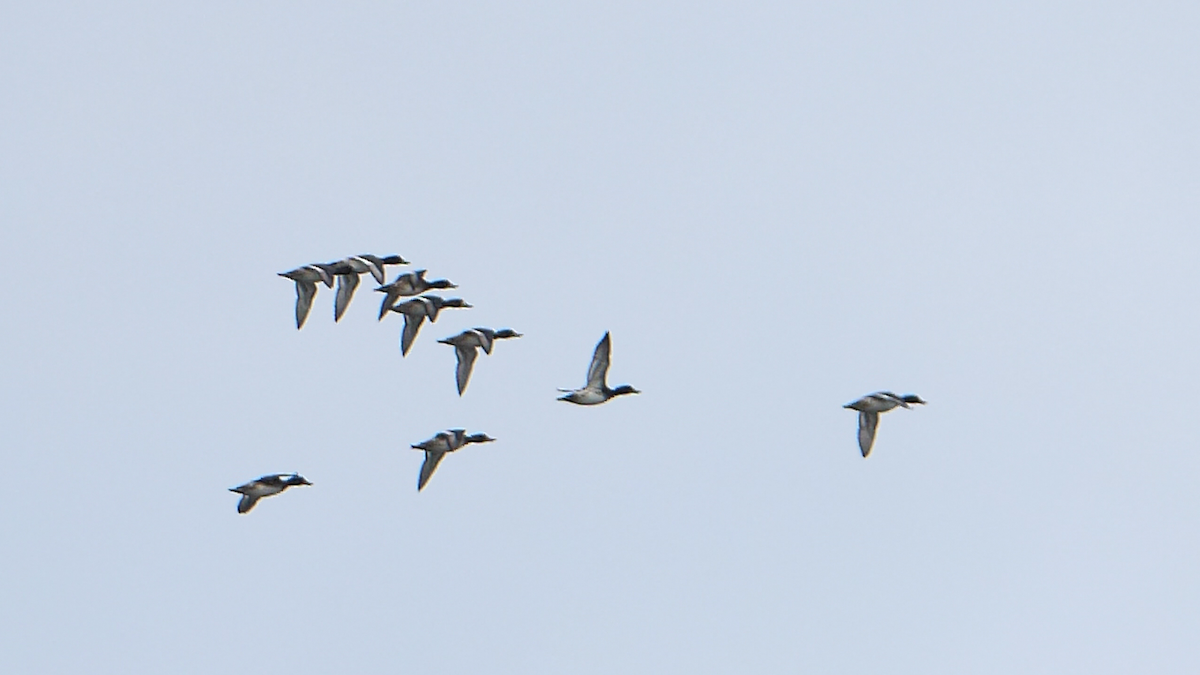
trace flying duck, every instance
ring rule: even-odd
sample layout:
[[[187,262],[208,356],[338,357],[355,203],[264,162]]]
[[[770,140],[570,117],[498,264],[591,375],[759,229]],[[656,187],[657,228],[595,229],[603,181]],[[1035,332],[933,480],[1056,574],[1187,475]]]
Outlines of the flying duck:
[[[457,360],[456,379],[458,394],[462,395],[468,383],[477,354],[477,348],[482,348],[484,352],[490,355],[495,339],[519,338],[523,335],[508,328],[496,330],[477,327],[472,329],[468,329],[457,335],[439,340],[439,343],[455,346]]]
[[[356,256],[352,256],[340,261],[321,266],[337,278],[338,282],[335,300],[335,321],[339,321],[348,306],[359,283],[359,278],[362,273],[369,272],[379,284],[384,284],[386,276],[385,265],[401,265],[409,263],[398,255],[393,255],[381,257],[368,254],[363,254]]]
[[[458,287],[448,280],[444,279],[429,281],[424,278],[426,271],[422,269],[402,275],[390,284],[378,286],[374,291],[386,293],[378,318],[381,320],[399,297],[415,296],[432,289],[450,289]]]
[[[445,308],[471,308],[472,306],[459,298],[444,299],[438,296],[424,295],[392,306],[390,310],[404,315],[405,324],[401,339],[402,356],[406,355],[417,335],[423,321],[427,318],[432,322],[436,322],[439,312]]]
[[[299,485],[313,485],[297,473],[277,474],[266,475],[237,487],[228,489],[242,495],[237,507],[238,513],[243,514],[248,513],[255,505],[259,499],[281,493],[289,487]]]
[[[462,429],[454,429],[440,432],[428,440],[410,447],[425,451],[425,459],[421,469],[418,485],[418,492],[425,486],[446,454],[457,450],[468,444],[491,442],[495,440],[482,433],[469,435]]]
[[[611,390],[606,383],[607,372],[610,364],[611,340],[610,335],[607,331],[596,347],[588,370],[586,386],[579,389],[558,389],[567,394],[557,399],[581,405],[595,405],[603,403],[617,396],[627,394],[638,394],[642,392],[628,385],[621,385]]]
[[[320,281],[326,284],[328,288],[333,288],[333,279],[325,265],[307,265],[278,275],[294,280],[296,287],[297,299],[295,311],[297,330],[303,327],[317,290],[316,282]]]
[[[912,394],[898,395],[889,391],[882,391],[867,395],[842,407],[859,411],[859,426],[858,437],[861,453],[864,458],[868,457],[872,449],[876,433],[880,413],[886,412],[898,407],[911,408],[911,404],[927,404],[919,396]]]

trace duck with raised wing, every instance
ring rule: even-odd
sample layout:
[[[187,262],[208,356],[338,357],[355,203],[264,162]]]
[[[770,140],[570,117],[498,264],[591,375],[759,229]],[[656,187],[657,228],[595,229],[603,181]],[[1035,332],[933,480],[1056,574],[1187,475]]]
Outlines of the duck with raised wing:
[[[450,289],[458,287],[447,279],[429,281],[424,278],[426,271],[422,269],[402,275],[390,284],[383,285],[375,289],[376,292],[381,292],[386,294],[381,306],[379,317],[380,321],[400,297],[415,296],[432,289]]]
[[[380,257],[368,254],[363,254],[356,256],[352,256],[337,262],[321,266],[337,278],[338,283],[335,300],[335,321],[339,321],[348,306],[359,283],[361,274],[369,272],[379,284],[384,284],[386,279],[385,266],[409,264],[401,256],[393,255]]]
[[[455,346],[457,360],[456,373],[456,382],[459,395],[463,394],[470,378],[474,362],[477,356],[477,349],[482,348],[487,355],[491,354],[495,340],[522,337],[522,335],[508,328],[496,330],[476,327],[478,328],[468,329],[457,335],[439,340],[439,343]]]
[[[276,474],[266,475],[237,487],[228,489],[242,495],[237,507],[238,513],[243,514],[248,513],[255,505],[259,499],[281,493],[292,486],[313,484],[297,473],[290,474]]]
[[[425,486],[446,454],[453,452],[471,443],[481,443],[492,442],[496,440],[482,433],[469,435],[462,429],[454,429],[441,432],[421,443],[410,446],[425,452],[425,459],[421,469],[418,485],[418,492]]]
[[[611,342],[610,335],[607,331],[596,347],[588,370],[586,386],[579,389],[558,389],[567,394],[557,399],[581,405],[595,405],[603,403],[614,397],[627,394],[640,394],[641,392],[628,385],[621,385],[611,390],[606,383],[607,372],[610,364]]]
[[[329,265],[318,265],[314,264],[301,267],[278,275],[291,279],[295,282],[297,297],[295,312],[297,327],[298,331],[303,326],[307,317],[317,290],[316,282],[320,281],[326,284],[328,288],[333,288],[333,278],[328,269]]]
[[[426,318],[435,323],[441,310],[445,308],[469,308],[473,306],[458,298],[444,299],[438,296],[424,295],[392,306],[389,310],[402,314],[405,319],[405,323],[401,338],[401,343],[402,356],[406,356],[423,322]]]
[[[883,391],[869,394],[842,407],[859,411],[859,426],[858,437],[861,453],[864,458],[868,457],[873,447],[880,414],[899,407],[910,409],[912,404],[923,405],[927,403],[915,394],[898,395],[889,391]]]

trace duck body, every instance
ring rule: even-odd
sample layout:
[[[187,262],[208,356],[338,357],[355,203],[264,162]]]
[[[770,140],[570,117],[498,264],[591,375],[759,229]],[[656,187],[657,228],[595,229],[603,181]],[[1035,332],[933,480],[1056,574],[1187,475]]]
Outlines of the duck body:
[[[317,291],[316,282],[325,283],[328,288],[333,288],[333,277],[325,267],[320,265],[308,265],[283,273],[277,273],[281,276],[288,278],[295,282],[297,297],[295,312],[297,327],[298,331],[303,326],[309,313],[313,299]]]
[[[898,395],[889,391],[882,391],[866,395],[842,407],[859,411],[859,428],[858,437],[861,453],[864,458],[868,457],[872,449],[876,434],[880,414],[901,407],[908,409],[914,404],[925,405],[925,401],[915,394]]]
[[[565,401],[585,406],[596,405],[603,403],[611,399],[615,395],[600,389],[595,389],[584,388],[576,390],[559,390],[567,393],[565,395],[558,398],[558,400]]]
[[[405,320],[405,325],[401,337],[401,346],[402,356],[406,356],[418,333],[421,326],[425,319],[435,323],[441,310],[445,308],[471,308],[472,306],[460,298],[454,298],[444,299],[438,296],[424,295],[413,299],[393,305],[389,310],[402,314]]]
[[[454,452],[471,443],[480,443],[493,442],[495,439],[481,433],[468,435],[464,429],[453,429],[441,432],[431,438],[418,444],[414,444],[410,447],[425,451],[425,459],[422,466],[418,483],[418,491],[422,490],[427,483],[446,454]]]
[[[416,270],[416,271],[402,275],[391,283],[377,287],[374,291],[385,293],[385,297],[382,303],[378,318],[381,320],[400,297],[415,296],[432,289],[448,289],[458,287],[447,279],[434,280],[430,281],[425,279],[426,270]]]
[[[523,335],[507,328],[496,330],[485,328],[478,327],[464,331],[460,334],[439,340],[439,343],[455,346],[457,360],[456,371],[456,383],[459,395],[463,394],[470,378],[474,363],[480,348],[486,353],[490,355],[496,340],[522,337]]]
[[[559,389],[566,394],[557,399],[560,400],[586,406],[602,404],[615,397],[627,394],[638,394],[642,393],[629,385],[621,385],[615,388],[609,388],[606,381],[607,373],[610,364],[611,348],[611,335],[607,331],[595,348],[588,372],[587,381],[584,387],[577,389]]]
[[[238,504],[238,513],[243,514],[247,513],[255,506],[259,499],[281,493],[290,487],[298,485],[312,485],[309,481],[297,473],[289,474],[274,474],[266,475],[237,487],[228,489],[242,495],[241,499]]]

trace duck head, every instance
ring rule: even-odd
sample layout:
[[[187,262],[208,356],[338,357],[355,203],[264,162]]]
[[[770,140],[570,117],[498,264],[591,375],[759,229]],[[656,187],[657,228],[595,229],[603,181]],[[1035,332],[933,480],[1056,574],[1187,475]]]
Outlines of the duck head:
[[[641,392],[629,385],[621,385],[612,390],[612,395],[616,396],[628,394],[640,394]]]
[[[483,433],[467,435],[464,440],[464,444],[473,443],[482,443],[495,441],[496,439],[490,437]]]

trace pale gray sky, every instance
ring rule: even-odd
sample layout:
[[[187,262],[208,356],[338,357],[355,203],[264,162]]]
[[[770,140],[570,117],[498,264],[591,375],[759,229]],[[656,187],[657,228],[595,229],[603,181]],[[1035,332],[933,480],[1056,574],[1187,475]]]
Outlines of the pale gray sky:
[[[1200,9],[1194,3],[1040,2],[1002,3],[446,3],[12,3],[0,11],[0,248],[5,255],[0,405],[6,459],[0,472],[0,672],[201,673],[277,665],[291,673],[1192,673],[1200,670],[1200,518],[1192,404],[1197,372],[1200,143]],[[304,331],[293,328],[293,285],[275,272],[360,252],[397,253],[454,282],[475,310],[446,312],[401,360],[399,316],[376,322],[377,296],[366,281],[341,324],[332,323],[332,292],[322,288]],[[606,329],[614,334],[611,379],[645,391],[590,410],[556,402],[554,388],[581,385],[592,348]],[[919,392],[930,405],[885,415],[871,459],[859,457],[849,400],[878,389]],[[525,332],[479,360],[466,397],[455,395],[453,351],[435,340],[476,324]],[[500,439],[450,456],[423,494],[414,489],[422,456],[408,445],[459,425]],[[238,517],[231,485],[285,470],[313,480]]]

